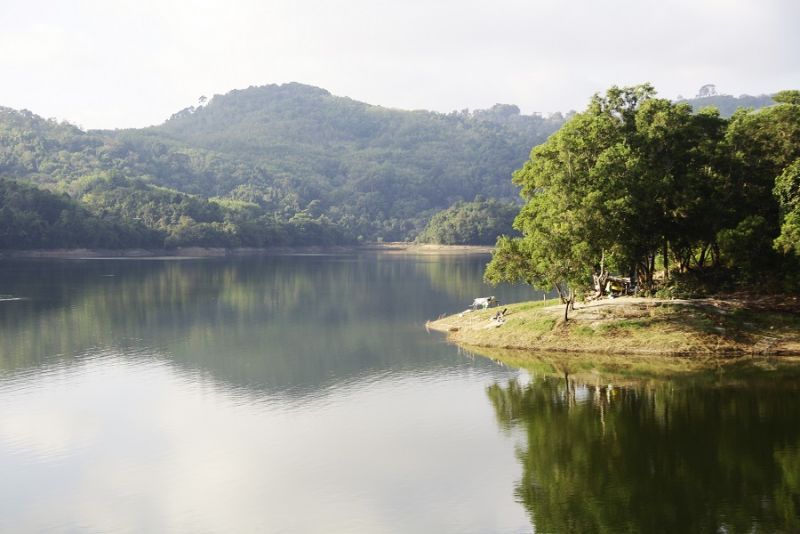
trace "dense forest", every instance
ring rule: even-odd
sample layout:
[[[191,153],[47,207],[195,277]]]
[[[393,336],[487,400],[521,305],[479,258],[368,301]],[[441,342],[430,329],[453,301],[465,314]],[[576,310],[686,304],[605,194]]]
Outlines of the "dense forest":
[[[30,112],[0,108],[0,177],[2,181],[2,248],[121,247],[173,247],[177,246],[264,247],[280,245],[346,244],[369,241],[412,240],[445,243],[493,243],[497,235],[511,232],[509,203],[519,202],[518,191],[510,179],[531,151],[565,123],[564,115],[523,115],[516,106],[499,104],[489,109],[443,113],[389,109],[334,96],[322,89],[298,84],[253,87],[219,95],[176,113],[162,125],[141,129],[87,132],[67,123],[44,119]]]
[[[512,235],[516,233],[513,227],[513,221],[520,208],[519,204],[478,198],[472,202],[458,202],[449,208],[434,215],[424,229],[417,237],[416,241],[420,243],[432,243],[448,245],[493,245],[499,235]]]
[[[690,105],[657,98],[651,85],[609,89],[605,95],[594,95],[586,111],[576,114],[555,134],[532,151],[531,158],[513,176],[526,202],[513,224],[523,237],[500,239],[485,276],[489,281],[520,280],[545,288],[554,288],[570,303],[576,292],[591,291],[593,285],[602,294],[610,273],[628,275],[642,293],[663,292],[664,296],[757,284],[763,290],[782,291],[800,286],[800,91],[784,91],[772,96],[776,104],[758,111],[740,109],[727,119],[711,107],[694,114]]]
[[[509,176],[525,159],[531,147],[542,142],[563,123],[563,116],[522,115],[516,106],[497,105],[490,109],[446,114],[388,109],[330,95],[326,90],[297,84],[251,88],[214,97],[201,105],[183,110],[162,125],[147,129],[85,132],[72,125],[44,119],[30,112],[0,108],[0,179],[20,181],[57,193],[65,193],[98,220],[150,231],[146,241],[152,245],[256,246],[349,243],[380,240],[412,240],[436,212],[478,195],[513,200],[517,194]],[[57,245],[50,237],[30,235],[25,239],[19,234],[11,244],[16,248],[40,247],[45,242]],[[75,237],[63,246],[95,246],[76,226]],[[35,203],[8,207],[16,211],[37,210]],[[119,247],[141,243],[119,239]]]
[[[156,233],[136,221],[107,220],[95,215],[88,209],[64,194],[57,194],[28,185],[0,179],[0,249],[18,248],[22,245],[32,248],[58,248],[87,247],[108,248],[158,246],[158,237]]]
[[[676,103],[687,103],[696,111],[702,110],[703,108],[710,107],[716,108],[722,117],[729,118],[740,108],[758,109],[776,104],[770,95],[748,95],[744,94],[737,97],[731,95],[718,93],[715,86],[710,83],[701,87],[697,95],[693,98],[688,98],[678,97]]]

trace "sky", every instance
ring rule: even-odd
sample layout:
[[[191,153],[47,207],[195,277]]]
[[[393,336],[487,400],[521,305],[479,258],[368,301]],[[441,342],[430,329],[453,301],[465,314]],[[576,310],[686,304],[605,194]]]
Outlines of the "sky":
[[[496,103],[516,104],[526,113],[583,110],[591,95],[612,86],[652,82],[663,97],[694,96],[702,85],[712,82],[722,94],[763,94],[800,86],[800,3],[796,0],[391,0],[0,0],[0,106],[22,109],[89,128],[141,127],[163,122],[172,114],[207,97],[251,86],[294,81],[322,87],[334,94],[386,107],[442,111],[488,108]]]

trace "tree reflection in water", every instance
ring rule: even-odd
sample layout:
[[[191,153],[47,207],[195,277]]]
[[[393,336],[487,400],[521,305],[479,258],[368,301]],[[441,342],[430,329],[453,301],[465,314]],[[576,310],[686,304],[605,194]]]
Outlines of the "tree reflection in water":
[[[793,377],[785,381],[771,376],[769,380],[722,384],[684,384],[672,382],[622,387],[583,384],[568,378],[540,377],[526,386],[514,381],[490,386],[487,391],[501,428],[523,428],[526,438],[517,453],[524,471],[515,493],[528,511],[536,532],[729,532],[800,532],[800,405],[797,401],[798,383]]]

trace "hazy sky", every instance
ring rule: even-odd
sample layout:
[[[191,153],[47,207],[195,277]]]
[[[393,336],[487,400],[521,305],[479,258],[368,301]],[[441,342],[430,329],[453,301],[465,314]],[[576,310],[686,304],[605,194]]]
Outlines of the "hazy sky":
[[[87,128],[133,127],[160,123],[176,111],[196,103],[198,98],[254,85],[295,81],[320,86],[335,94],[389,107],[446,111],[489,107],[498,102],[518,104],[525,112],[583,109],[590,95],[611,86],[652,81],[663,97],[693,96],[701,85],[714,82],[721,92],[759,94],[800,87],[800,4],[797,0],[499,0],[224,0],[3,0],[0,15],[0,105],[28,109],[46,117],[63,118]]]

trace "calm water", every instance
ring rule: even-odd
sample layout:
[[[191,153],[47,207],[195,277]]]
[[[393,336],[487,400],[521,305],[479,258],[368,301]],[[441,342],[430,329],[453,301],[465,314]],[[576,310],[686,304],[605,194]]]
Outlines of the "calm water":
[[[4,262],[0,268],[0,362],[0,531],[265,532],[796,532],[800,530],[800,402],[797,376],[765,372],[744,380],[715,377],[693,381],[629,383],[611,388],[519,372],[458,350],[424,329],[424,320],[465,307],[477,295],[496,294],[504,303],[541,296],[523,288],[485,288],[480,281],[484,257],[409,257],[369,254],[350,256],[284,257],[235,260]]]

